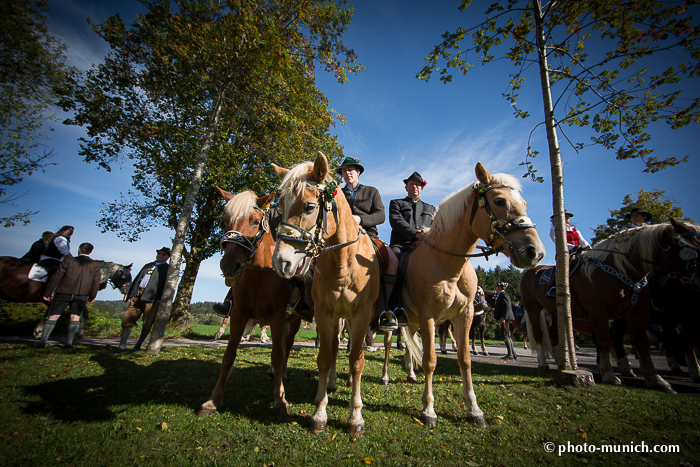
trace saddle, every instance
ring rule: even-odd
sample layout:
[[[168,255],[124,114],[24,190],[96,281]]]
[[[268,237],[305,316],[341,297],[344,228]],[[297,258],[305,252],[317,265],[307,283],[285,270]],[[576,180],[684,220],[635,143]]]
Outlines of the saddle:
[[[547,267],[540,270],[539,279],[539,284],[549,285],[548,286],[546,297],[554,297],[556,293],[556,265]],[[582,258],[578,251],[576,251],[570,255],[569,262],[569,278],[577,271],[580,266]]]

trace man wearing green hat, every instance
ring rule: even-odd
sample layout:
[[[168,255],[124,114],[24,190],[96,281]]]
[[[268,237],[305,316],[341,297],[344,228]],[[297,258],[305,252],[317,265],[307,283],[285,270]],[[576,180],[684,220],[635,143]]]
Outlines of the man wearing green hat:
[[[377,225],[384,223],[385,219],[384,206],[379,193],[376,188],[359,183],[359,176],[364,172],[364,168],[360,163],[359,159],[346,157],[340,166],[336,168],[336,172],[341,175],[346,184],[342,190],[351,208],[354,220],[365,230],[370,237],[378,239]],[[396,274],[398,267],[398,261],[392,250],[383,244],[381,248],[386,251],[388,258],[388,264],[384,272],[383,277],[386,305],[396,283]],[[389,330],[393,331],[397,330],[399,325],[403,326],[408,324],[404,314],[400,322],[392,311],[385,306],[383,311],[379,312],[375,319],[378,323],[377,328],[384,331]]]

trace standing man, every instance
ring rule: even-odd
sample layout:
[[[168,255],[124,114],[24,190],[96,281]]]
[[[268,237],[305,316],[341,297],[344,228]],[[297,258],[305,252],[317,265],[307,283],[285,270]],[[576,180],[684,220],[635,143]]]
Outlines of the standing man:
[[[42,235],[40,239],[33,243],[29,250],[21,259],[31,263],[36,263],[39,261],[42,254],[50,242],[53,238],[54,234],[50,231],[45,231]]]
[[[170,257],[170,248],[164,247],[156,251],[156,260],[144,266],[132,283],[124,298],[124,302],[131,300],[122,321],[122,332],[119,345],[114,353],[121,353],[126,351],[127,340],[135,323],[143,315],[143,326],[141,334],[133,349],[139,350],[145,339],[151,331],[164,289],[167,278],[168,267],[168,261]]]
[[[55,291],[55,296],[39,343],[35,344],[35,348],[44,348],[48,338],[53,330],[57,320],[66,307],[70,305],[70,322],[68,330],[68,337],[64,348],[68,349],[73,347],[73,340],[79,328],[81,316],[86,307],[86,303],[91,303],[96,299],[101,277],[101,270],[100,265],[88,256],[93,250],[93,246],[89,243],[82,243],[78,250],[79,256],[75,258],[71,257],[62,262],[58,270],[52,277],[47,285],[44,300],[48,302],[52,293]]]
[[[652,217],[651,213],[647,212],[640,208],[634,208],[624,217],[630,220],[634,227],[641,227],[645,225],[651,221]]]
[[[389,310],[388,302],[396,282],[396,275],[398,267],[398,261],[392,250],[378,238],[377,226],[385,222],[384,206],[380,195],[376,187],[366,186],[359,183],[359,177],[364,171],[364,167],[359,163],[359,159],[347,157],[335,171],[342,176],[345,183],[342,191],[351,209],[355,221],[372,239],[378,250],[386,251],[388,258],[388,264],[383,275],[383,281],[385,297],[385,305],[384,310],[374,314],[373,326],[383,331],[397,331],[398,327],[409,325],[404,309]]]
[[[505,290],[509,284],[505,282],[499,282],[496,286],[496,301],[494,310],[494,318],[499,321],[504,338],[507,354],[500,359],[505,360],[517,359],[512,339],[512,322],[515,318],[511,306],[511,299],[509,295]]]
[[[408,197],[402,199],[398,199],[390,201],[390,213],[389,220],[392,228],[390,244],[391,248],[397,257],[407,250],[414,241],[423,238],[431,225],[436,211],[435,207],[420,200],[421,193],[427,183],[418,172],[414,172],[411,176],[403,180]]]

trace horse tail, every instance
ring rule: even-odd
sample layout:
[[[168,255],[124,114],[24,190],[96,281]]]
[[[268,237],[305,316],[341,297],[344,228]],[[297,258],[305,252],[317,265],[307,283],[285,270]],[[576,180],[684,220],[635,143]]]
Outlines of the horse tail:
[[[540,321],[540,326],[542,330],[542,344],[545,356],[546,357],[548,356],[558,362],[558,358],[554,354],[552,343],[550,337],[549,327],[547,323],[547,317],[546,313],[548,313],[547,309],[542,309],[539,315]]]
[[[401,327],[401,332],[406,345],[407,350],[412,358],[414,365],[418,368],[422,368],[423,350],[422,346],[417,337],[417,333],[411,334],[407,326]]]

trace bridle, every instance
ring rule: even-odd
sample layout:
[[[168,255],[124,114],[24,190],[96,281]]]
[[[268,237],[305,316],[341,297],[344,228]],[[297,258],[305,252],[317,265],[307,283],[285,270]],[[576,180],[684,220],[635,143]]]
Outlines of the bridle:
[[[516,216],[508,220],[506,220],[496,217],[485,194],[489,191],[499,188],[507,188],[515,191],[515,189],[505,184],[493,184],[485,185],[477,183],[472,191],[474,198],[472,202],[472,208],[470,216],[469,225],[473,232],[473,224],[476,213],[479,208],[484,208],[490,220],[490,234],[486,243],[486,247],[479,246],[484,252],[476,254],[454,254],[441,249],[426,240],[426,243],[433,248],[449,255],[464,257],[479,257],[484,256],[488,261],[488,256],[498,253],[502,251],[512,252],[514,248],[512,244],[505,236],[508,232],[520,229],[531,228],[535,228],[536,224],[527,216]],[[493,246],[493,241],[499,238],[503,241],[498,248]]]
[[[256,204],[252,208],[259,211],[262,213],[262,217],[260,225],[254,237],[250,240],[240,232],[234,230],[226,231],[221,240],[222,248],[225,248],[225,243],[232,243],[246,249],[251,252],[248,257],[244,262],[244,266],[249,264],[257,251],[258,245],[264,234],[270,232],[267,216],[265,211]]]
[[[282,221],[278,227],[276,237],[279,239],[291,242],[304,243],[304,254],[314,259],[321,254],[345,247],[357,242],[362,234],[366,232],[361,228],[358,229],[358,235],[355,240],[336,245],[329,247],[325,247],[325,241],[323,235],[328,233],[327,227],[328,223],[328,212],[332,213],[338,225],[337,205],[335,200],[338,185],[334,180],[327,179],[323,184],[315,181],[307,181],[307,186],[315,189],[320,193],[318,198],[320,207],[316,222],[309,230],[305,229],[300,226],[290,223],[286,221]]]

